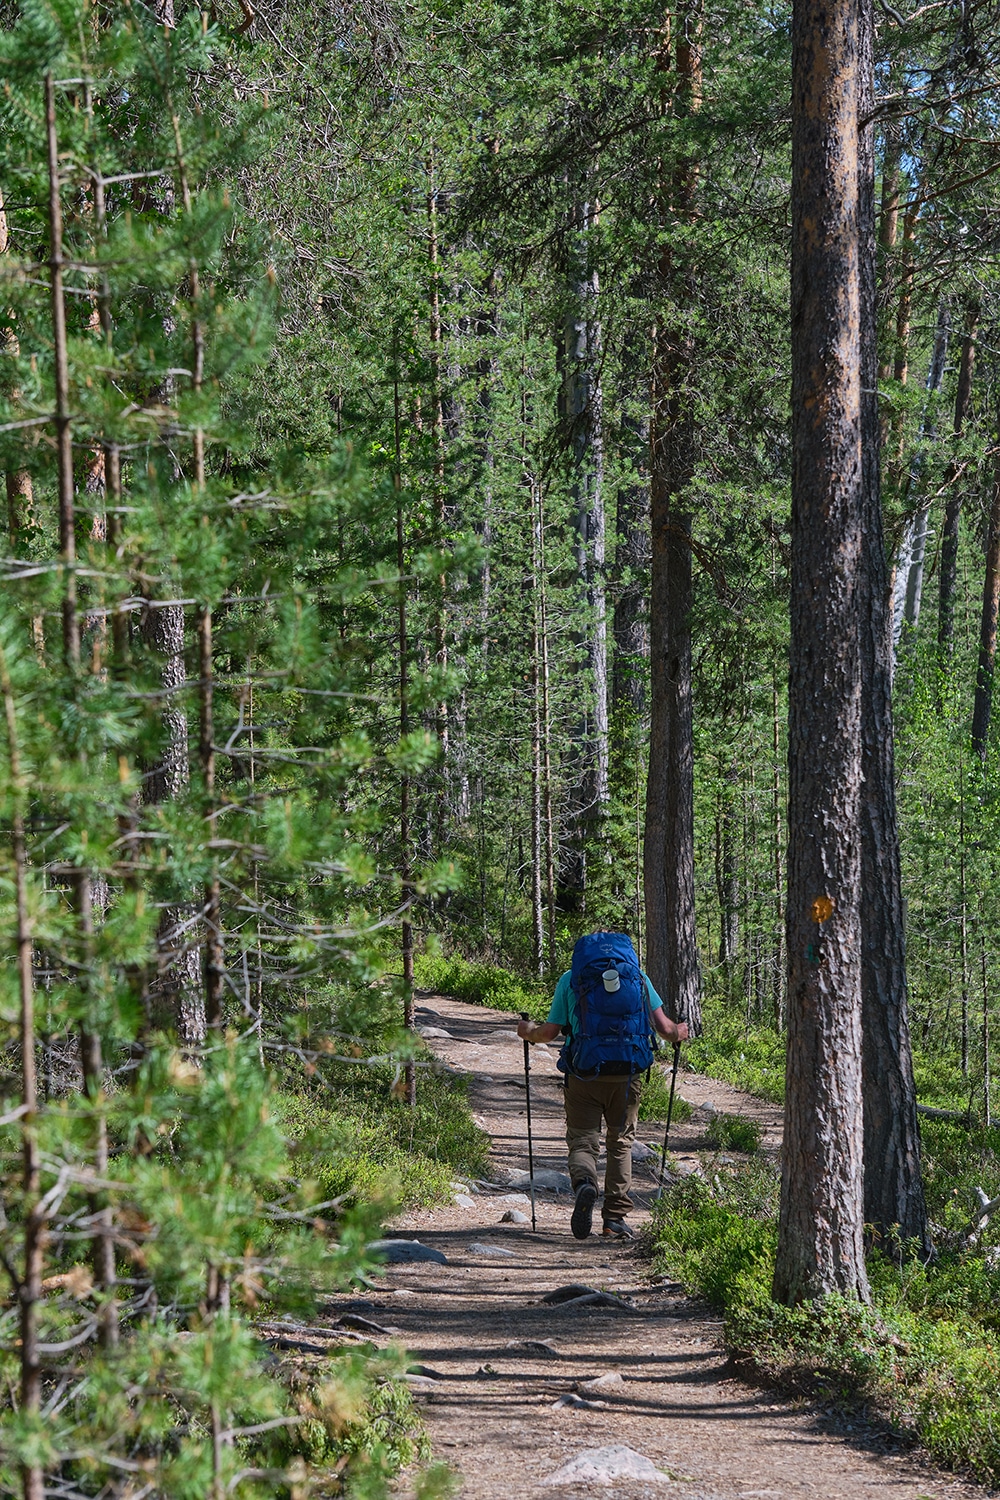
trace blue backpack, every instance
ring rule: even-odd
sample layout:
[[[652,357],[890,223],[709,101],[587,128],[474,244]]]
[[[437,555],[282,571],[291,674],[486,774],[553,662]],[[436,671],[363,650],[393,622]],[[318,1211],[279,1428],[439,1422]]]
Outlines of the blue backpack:
[[[560,1070],[584,1077],[600,1074],[632,1074],[646,1071],[653,1062],[652,1031],[645,984],[631,940],[622,933],[598,933],[581,937],[574,946],[570,979],[577,1005],[576,1028],[564,1047],[558,1063]]]

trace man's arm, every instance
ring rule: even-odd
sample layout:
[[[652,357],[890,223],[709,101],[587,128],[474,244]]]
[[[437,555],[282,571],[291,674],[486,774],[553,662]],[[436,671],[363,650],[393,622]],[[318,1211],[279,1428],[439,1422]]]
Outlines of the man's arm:
[[[660,1006],[650,1012],[653,1024],[658,1033],[666,1040],[676,1045],[688,1039],[689,1031],[687,1022],[676,1023],[667,1017],[663,1008]]]
[[[540,1023],[534,1023],[530,1021],[520,1020],[517,1027],[517,1033],[520,1038],[533,1044],[551,1042],[559,1036],[562,1029],[558,1024],[550,1022]]]

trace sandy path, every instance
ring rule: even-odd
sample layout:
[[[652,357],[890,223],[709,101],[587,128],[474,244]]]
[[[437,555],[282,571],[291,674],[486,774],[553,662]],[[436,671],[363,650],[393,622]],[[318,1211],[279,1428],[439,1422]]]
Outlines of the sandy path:
[[[568,1232],[569,1194],[538,1193],[537,1228],[500,1223],[511,1188],[496,1187],[472,1193],[473,1206],[419,1211],[400,1217],[390,1232],[443,1250],[449,1263],[387,1267],[378,1290],[352,1305],[395,1329],[431,1374],[414,1387],[436,1452],[460,1472],[464,1500],[518,1500],[526,1496],[608,1494],[607,1487],[543,1487],[544,1478],[582,1450],[623,1443],[670,1472],[670,1483],[621,1479],[610,1493],[630,1497],[675,1496],[679,1500],[767,1500],[806,1496],[901,1500],[942,1500],[946,1496],[983,1496],[988,1492],[940,1471],[870,1430],[835,1422],[811,1405],[787,1403],[731,1377],[721,1345],[719,1322],[668,1281],[658,1282],[634,1247],[610,1246],[598,1236],[577,1243]],[[474,1073],[471,1097],[477,1121],[493,1138],[493,1180],[501,1182],[526,1165],[522,1051],[510,1016],[438,996],[421,996],[417,1023],[453,1033],[429,1043],[446,1063]],[[532,1104],[538,1165],[565,1170],[556,1049],[547,1057],[533,1049]],[[718,1082],[682,1073],[678,1091],[692,1102],[755,1114],[767,1128],[766,1145],[777,1148],[781,1113]],[[553,1307],[540,1304],[539,1295],[572,1281],[628,1294],[635,1310]],[[699,1113],[671,1134],[677,1157],[691,1163],[706,1117]],[[586,1381],[612,1372],[622,1379],[589,1398],[598,1408],[555,1405]],[[655,1179],[637,1171],[635,1225],[644,1222]],[[489,1256],[470,1249],[477,1243],[512,1253]],[[646,1124],[639,1135],[653,1144],[658,1129]],[[553,1352],[524,1346],[544,1340]]]

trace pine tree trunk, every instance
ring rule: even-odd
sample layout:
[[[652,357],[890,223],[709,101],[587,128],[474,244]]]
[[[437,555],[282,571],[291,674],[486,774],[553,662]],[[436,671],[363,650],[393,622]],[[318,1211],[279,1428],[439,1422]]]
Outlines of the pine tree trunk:
[[[545,881],[546,901],[547,963],[550,975],[556,971],[556,836],[553,801],[552,752],[552,724],[550,680],[548,604],[546,580],[547,570],[544,499],[542,487],[536,482],[534,487],[538,537],[539,577],[540,584],[538,601],[540,640],[541,702],[542,808],[545,852]]]
[[[396,494],[397,600],[398,700],[400,738],[409,734],[409,641],[404,522],[402,498],[400,403],[398,377],[394,381],[394,430],[395,464],[393,477]],[[403,769],[399,786],[400,882],[403,911],[400,928],[403,1000],[403,1026],[411,1032],[415,1028],[413,930],[410,906],[413,896],[412,848],[410,822],[410,776]],[[405,1064],[405,1099],[412,1109],[416,1104],[416,1067],[411,1058]]]
[[[649,436],[648,422],[625,421],[624,427],[634,442],[638,471],[635,481],[621,484],[617,497],[615,570],[620,585],[613,613],[614,658],[612,680],[612,718],[618,739],[640,721],[645,710],[648,639],[645,605],[649,562],[649,482],[645,470],[648,462]]]
[[[998,615],[1000,608],[1000,471],[994,475],[993,492],[989,520],[980,632],[980,641],[972,727],[972,747],[984,763],[987,753],[991,716],[997,643]]]
[[[880,426],[877,391],[877,316],[874,127],[870,124],[861,134],[859,161],[861,348],[862,537],[858,612],[861,636],[861,722],[862,750],[861,831],[861,889],[864,1170],[864,1218],[879,1243],[892,1253],[896,1235],[923,1255],[929,1252],[909,1026],[904,919],[896,806],[892,709],[892,647],[880,485]],[[861,118],[868,121],[873,114],[872,0],[861,0],[860,13]]]
[[[916,631],[920,615],[930,508],[930,499],[922,494],[905,527],[897,559],[894,586],[893,615],[893,644],[898,646],[904,626]],[[950,317],[947,303],[943,299],[940,305],[934,345],[926,383],[927,396],[932,397],[941,387],[945,370],[950,328]],[[929,401],[922,426],[922,436],[926,439],[936,435],[936,423],[932,405]],[[907,487],[909,495],[922,483],[919,463],[915,472],[911,472]]]
[[[144,769],[143,802],[148,806],[171,801],[180,795],[189,782],[187,716],[177,697],[185,683],[185,618],[183,605],[169,604],[158,608],[147,606],[141,614],[140,629],[144,643],[159,664],[161,708],[162,752],[157,763]],[[200,1048],[206,1037],[206,1019],[195,906],[189,903],[165,904],[158,921],[156,975],[147,989],[152,1025],[174,1027],[184,1048]]]
[[[644,860],[647,970],[671,1017],[687,1021],[694,1035],[701,1030],[701,1004],[694,893],[694,819],[690,617],[693,600],[691,526],[687,492],[695,470],[696,444],[689,389],[694,360],[693,334],[678,310],[674,327],[658,327],[654,337],[650,440],[650,517],[652,541],[650,599],[650,740]],[[701,103],[700,0],[689,0],[681,9],[677,25],[675,109],[694,113]],[[695,207],[698,168],[695,160],[681,161],[665,189],[660,211],[665,222],[675,215],[690,219]],[[691,268],[677,264],[668,243],[660,255],[659,276],[662,297],[681,309],[693,307],[694,289]]]
[[[429,327],[432,386],[433,455],[433,508],[437,545],[444,546],[446,527],[445,502],[445,424],[443,378],[443,333],[441,307],[438,219],[438,192],[435,182],[433,146],[427,165],[428,189],[427,204],[430,287]],[[450,773],[450,721],[448,703],[441,698],[435,708],[435,731],[440,748],[435,817],[436,848],[443,848],[446,835],[448,781]],[[447,670],[449,652],[448,639],[447,576],[442,574],[437,581],[433,630],[436,666],[443,672]]]
[[[962,507],[961,467],[956,457],[948,466],[945,482],[950,491],[946,504],[941,540],[939,594],[938,642],[943,659],[951,653],[954,631],[954,616],[959,544],[959,526]],[[970,299],[966,303],[953,429],[956,442],[962,435],[971,400],[979,310],[978,300]]]
[[[199,665],[199,750],[206,810],[206,838],[210,841],[215,838],[216,801],[215,790],[213,618],[211,607],[206,606],[200,611],[198,625]],[[223,1026],[224,960],[224,943],[221,906],[221,883],[217,865],[213,857],[204,892],[204,912],[205,934],[203,968],[206,1026],[219,1029]]]
[[[861,786],[860,674],[858,576],[861,546],[861,396],[858,241],[858,36],[855,0],[796,0],[793,12],[792,183],[792,550],[789,718],[788,979],[788,1055],[779,1237],[774,1278],[774,1298],[789,1305],[833,1291],[869,1297],[863,1254],[859,803]]]
[[[16,1289],[19,1316],[20,1354],[20,1409],[28,1418],[37,1418],[41,1404],[41,1365],[38,1334],[38,1310],[42,1297],[42,1277],[46,1221],[40,1204],[40,1158],[37,1134],[37,1093],[33,974],[33,937],[27,874],[28,867],[25,833],[26,784],[22,771],[14,692],[5,652],[0,643],[0,688],[3,698],[12,796],[11,833],[16,910],[16,931],[20,1026],[22,1116],[21,1120],[24,1260],[22,1279]],[[44,1472],[39,1464],[27,1464],[21,1470],[23,1500],[44,1500]]]
[[[23,468],[5,470],[5,482],[8,534],[13,555],[19,555],[25,529],[33,522],[33,487],[30,473]],[[3,195],[0,189],[0,256],[5,256],[9,248],[9,229]],[[19,342],[13,330],[8,328],[3,337],[2,351],[15,359],[20,353]],[[15,389],[10,395],[16,402],[20,393]]]
[[[608,696],[605,558],[603,406],[599,372],[602,335],[597,310],[599,288],[597,272],[591,264],[591,242],[599,211],[596,202],[581,201],[573,206],[568,237],[570,249],[570,306],[563,329],[562,362],[563,372],[562,413],[571,446],[576,564],[587,619],[583,630],[589,681],[582,698],[588,705],[574,733],[573,784],[568,821],[568,847],[564,855],[561,881],[567,903],[581,908],[586,900],[588,851],[597,834],[608,802]]]
[[[62,612],[64,662],[72,672],[80,666],[80,634],[77,604],[75,515],[75,491],[72,446],[72,424],[69,399],[68,349],[63,274],[62,218],[58,144],[56,131],[55,92],[51,73],[47,73],[45,80],[49,189],[50,273],[55,399],[55,418],[58,476],[58,515],[60,558],[64,571]]]
[[[717,889],[720,911],[720,939],[719,958],[729,978],[729,970],[736,957],[739,941],[738,861],[735,836],[735,806],[734,789],[738,786],[739,770],[735,757],[726,768],[719,797],[718,830]]]
[[[545,973],[544,920],[542,894],[542,788],[540,635],[538,597],[539,590],[537,530],[533,514],[532,527],[533,615],[531,653],[532,726],[531,749],[531,826],[532,848],[532,922],[534,967],[537,975],[540,979]]]

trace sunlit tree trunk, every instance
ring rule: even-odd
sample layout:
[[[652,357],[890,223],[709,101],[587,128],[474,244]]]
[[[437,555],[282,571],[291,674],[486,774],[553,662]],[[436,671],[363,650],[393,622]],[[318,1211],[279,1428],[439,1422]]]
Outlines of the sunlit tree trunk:
[[[793,13],[792,168],[792,544],[789,736],[788,956],[788,1047],[780,1219],[773,1295],[787,1305],[834,1291],[869,1297],[863,1254],[860,903],[861,678],[858,622],[862,487],[860,305],[858,250],[859,44],[856,0],[796,0]]]
[[[989,520],[980,630],[980,640],[972,726],[972,745],[976,754],[985,762],[987,752],[991,718],[997,645],[998,617],[1000,613],[1000,470],[994,472],[993,487]]]
[[[893,604],[893,644],[898,647],[904,626],[914,631],[919,623],[922,598],[930,509],[930,498],[920,492],[923,486],[922,464],[919,460],[908,480],[906,488],[907,498],[912,507],[910,517],[905,526],[896,564]],[[936,431],[933,397],[940,389],[944,376],[950,330],[950,316],[947,303],[942,299],[926,385],[928,402],[922,427],[922,437],[932,438]],[[914,491],[919,496],[913,506]]]
[[[647,970],[672,1017],[687,1020],[694,1034],[701,1030],[701,1004],[694,893],[694,822],[690,615],[693,600],[690,503],[688,491],[695,469],[695,431],[690,389],[695,355],[691,319],[694,289],[692,267],[680,263],[668,239],[664,241],[658,267],[660,296],[674,305],[668,321],[659,321],[654,335],[650,441],[650,517],[652,541],[650,599],[650,737],[644,857]],[[678,10],[675,38],[673,108],[682,117],[701,108],[701,0],[690,0]],[[685,153],[661,188],[661,219],[665,230],[674,217],[691,218],[696,208],[698,161]],[[660,69],[666,76],[671,64],[669,31],[665,31],[660,56]]]
[[[564,324],[561,358],[563,372],[562,411],[571,450],[576,566],[586,616],[583,631],[588,672],[587,687],[581,697],[586,707],[573,737],[574,749],[573,782],[561,881],[566,901],[581,908],[586,900],[588,856],[608,807],[608,698],[604,491],[604,427],[600,367],[602,334],[598,313],[599,280],[593,261],[592,241],[599,214],[599,204],[582,194],[571,210],[567,242],[569,249],[569,304]]]
[[[949,464],[945,479],[949,492],[946,504],[941,538],[939,592],[938,641],[943,665],[952,648],[959,545],[959,529],[963,497],[961,464],[956,456]],[[966,302],[953,428],[956,445],[962,435],[971,401],[978,324],[980,307],[977,299],[970,299]]]
[[[864,1173],[864,1220],[884,1249],[892,1253],[899,1240],[911,1243],[920,1254],[929,1251],[909,1025],[904,919],[896,806],[892,710],[892,641],[880,485],[880,425],[877,390],[877,343],[878,313],[876,267],[874,126],[869,123],[860,136],[859,177],[861,361],[862,529],[858,615],[860,628],[862,769],[861,812],[861,880]],[[873,38],[870,0],[860,4],[860,119],[870,121],[873,113]]]

